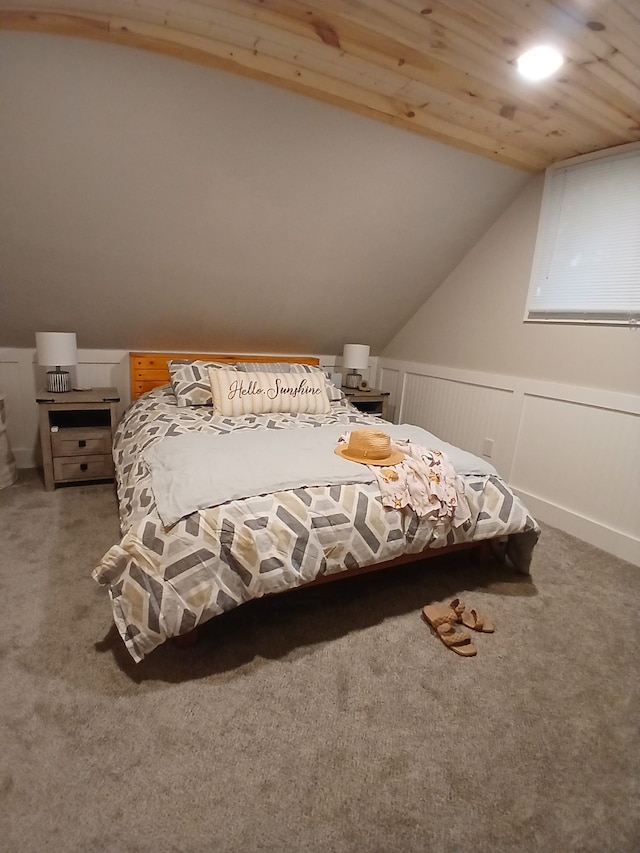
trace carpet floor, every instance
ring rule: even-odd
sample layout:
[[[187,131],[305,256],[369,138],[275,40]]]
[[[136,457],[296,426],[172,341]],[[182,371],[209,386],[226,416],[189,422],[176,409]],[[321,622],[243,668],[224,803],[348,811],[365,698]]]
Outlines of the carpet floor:
[[[197,645],[183,650],[168,642],[139,664],[133,663],[113,626],[108,595],[89,576],[100,557],[120,537],[113,484],[83,485],[45,493],[37,471],[21,471],[18,483],[0,492],[0,590],[0,848],[7,853],[42,851],[93,853],[236,853],[300,851],[311,853],[410,853],[414,851],[512,853],[584,851],[626,853],[640,850],[639,633],[640,570],[545,524],[528,578],[497,564],[480,566],[458,555],[253,602],[208,622]],[[422,605],[458,596],[492,617],[496,633],[473,636],[478,655],[465,660],[444,647],[420,618]]]

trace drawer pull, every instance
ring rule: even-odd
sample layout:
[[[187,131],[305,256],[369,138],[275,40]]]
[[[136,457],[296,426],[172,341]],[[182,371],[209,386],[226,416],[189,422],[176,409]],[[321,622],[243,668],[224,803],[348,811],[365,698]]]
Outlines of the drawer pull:
[[[81,471],[85,472],[88,468],[88,464],[86,463],[81,463],[80,466]]]
[[[78,442],[78,446],[82,448],[86,447],[86,440],[79,440]]]

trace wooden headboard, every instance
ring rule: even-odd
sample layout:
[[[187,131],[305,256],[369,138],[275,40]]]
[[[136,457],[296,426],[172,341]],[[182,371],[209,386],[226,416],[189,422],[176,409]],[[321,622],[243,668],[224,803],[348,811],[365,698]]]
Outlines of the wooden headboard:
[[[129,353],[131,400],[135,400],[142,394],[156,387],[169,383],[170,377],[167,361],[174,359],[186,359],[212,361],[230,363],[243,361],[252,362],[279,362],[308,364],[318,366],[320,361],[317,357],[222,354],[201,354],[154,352],[148,353],[133,352]]]

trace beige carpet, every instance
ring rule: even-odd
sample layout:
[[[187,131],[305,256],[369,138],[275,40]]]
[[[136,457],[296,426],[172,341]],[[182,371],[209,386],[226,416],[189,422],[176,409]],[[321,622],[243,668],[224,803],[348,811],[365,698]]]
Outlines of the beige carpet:
[[[341,853],[434,851],[482,853],[588,851],[624,853],[640,850],[638,613],[640,570],[545,525],[529,578],[451,558],[255,602],[209,622],[198,646],[182,651],[167,643],[138,666],[131,661],[112,625],[108,595],[89,577],[93,565],[119,535],[113,485],[80,486],[45,493],[36,472],[21,472],[19,483],[0,492],[3,545],[0,560],[0,848],[8,853],[32,851],[147,853],[211,851]],[[433,637],[419,616],[421,605],[455,595],[487,612],[497,624],[496,634],[476,636],[477,657],[460,659]]]

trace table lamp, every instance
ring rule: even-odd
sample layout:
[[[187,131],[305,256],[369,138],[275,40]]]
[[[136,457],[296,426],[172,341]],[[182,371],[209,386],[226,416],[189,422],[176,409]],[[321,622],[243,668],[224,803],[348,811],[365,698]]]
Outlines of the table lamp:
[[[37,361],[40,366],[56,367],[46,373],[46,391],[55,393],[67,392],[71,390],[70,372],[61,369],[61,366],[73,366],[77,364],[77,352],[76,333],[58,332],[36,332],[36,339]]]
[[[362,379],[362,375],[358,372],[359,370],[368,369],[370,348],[368,345],[356,344],[345,344],[343,350],[342,362],[344,368],[350,369],[345,378],[345,387],[354,389],[358,388]]]

